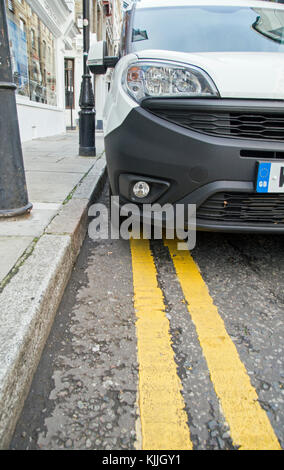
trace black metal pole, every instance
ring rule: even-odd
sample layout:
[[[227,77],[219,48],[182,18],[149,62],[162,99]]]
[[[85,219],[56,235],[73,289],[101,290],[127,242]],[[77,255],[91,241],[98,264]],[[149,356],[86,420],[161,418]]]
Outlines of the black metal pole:
[[[24,214],[28,212],[32,209],[32,205],[28,201],[28,196],[23,161],[22,149],[21,144],[15,94],[16,85],[13,83],[7,23],[5,0],[0,0],[0,217],[10,217]]]
[[[93,92],[91,76],[87,64],[87,58],[89,49],[90,35],[89,23],[90,21],[90,9],[89,0],[83,0],[83,52],[84,70],[82,78],[81,90],[79,103],[81,110],[79,113],[79,156],[96,156],[95,139],[95,111],[94,109],[95,105],[94,92]]]

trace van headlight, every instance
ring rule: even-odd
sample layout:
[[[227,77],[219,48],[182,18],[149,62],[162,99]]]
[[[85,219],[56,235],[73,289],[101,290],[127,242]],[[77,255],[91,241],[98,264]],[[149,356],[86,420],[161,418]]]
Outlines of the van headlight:
[[[153,61],[141,61],[130,64],[123,77],[123,85],[125,90],[135,101],[139,102],[148,97],[212,97],[219,96],[218,91],[212,79],[203,70],[193,66]]]

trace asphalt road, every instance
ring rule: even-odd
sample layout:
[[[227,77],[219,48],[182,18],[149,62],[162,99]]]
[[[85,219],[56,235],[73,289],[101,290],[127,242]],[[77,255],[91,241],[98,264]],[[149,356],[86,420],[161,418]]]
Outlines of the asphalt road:
[[[283,328],[284,287],[283,268],[284,259],[283,236],[197,233],[197,247],[190,253],[177,251],[174,242],[109,240],[93,241],[87,237],[67,288],[11,443],[10,449],[103,449],[107,450],[158,449],[284,449],[284,405]],[[100,202],[108,201],[106,188]]]

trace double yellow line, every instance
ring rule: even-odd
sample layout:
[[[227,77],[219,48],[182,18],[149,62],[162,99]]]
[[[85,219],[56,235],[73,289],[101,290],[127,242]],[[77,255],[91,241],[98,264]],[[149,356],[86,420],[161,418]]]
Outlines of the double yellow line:
[[[139,383],[139,401],[142,432],[143,450],[173,450],[177,449],[184,450],[192,448],[184,402],[181,394],[182,386],[178,376],[169,331],[169,322],[166,316],[162,292],[158,286],[156,269],[147,240],[131,240],[134,290],[135,299],[134,304],[137,317],[136,325],[138,341]]]
[[[139,401],[142,431],[143,450],[180,450],[193,448],[182,393],[182,386],[178,375],[172,347],[168,320],[165,313],[165,306],[162,292],[158,285],[156,269],[148,240],[131,240],[134,292],[134,305],[137,317],[137,330],[139,375]],[[241,449],[248,450],[281,450],[280,446],[266,413],[259,404],[257,393],[251,384],[247,372],[229,335],[196,265],[189,252],[177,250],[176,241],[166,241],[188,308],[189,313],[195,326],[201,347],[208,366],[212,382],[226,420],[229,425],[233,444]]]

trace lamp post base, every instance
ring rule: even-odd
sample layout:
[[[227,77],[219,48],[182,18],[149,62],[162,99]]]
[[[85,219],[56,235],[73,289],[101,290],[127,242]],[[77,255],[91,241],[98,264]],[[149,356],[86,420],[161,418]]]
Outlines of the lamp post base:
[[[79,150],[79,156],[83,156],[92,157],[96,156],[96,148],[94,147],[80,147]]]
[[[29,213],[32,209],[33,205],[30,203],[29,203],[23,207],[14,209],[2,210],[0,210],[0,218],[5,218],[14,217],[22,215],[26,214],[24,213]]]

